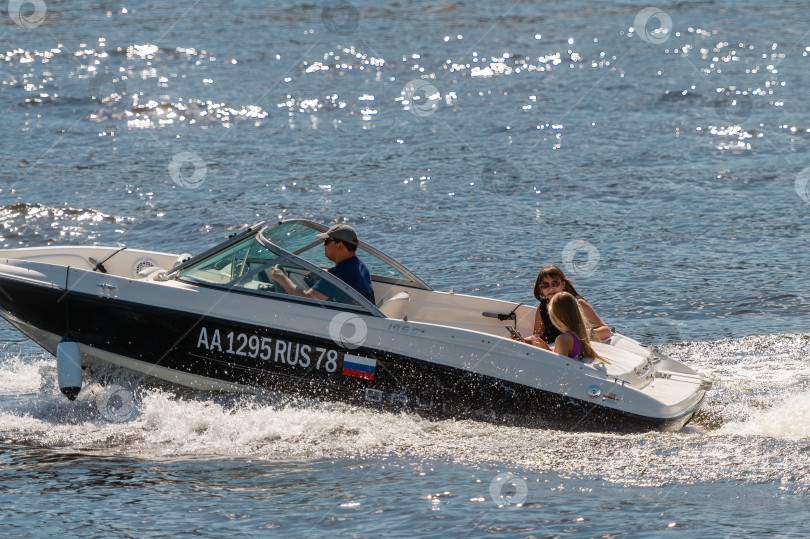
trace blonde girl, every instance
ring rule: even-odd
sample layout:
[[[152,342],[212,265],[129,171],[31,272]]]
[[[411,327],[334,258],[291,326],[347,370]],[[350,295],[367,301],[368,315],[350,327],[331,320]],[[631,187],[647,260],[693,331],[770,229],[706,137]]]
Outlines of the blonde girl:
[[[563,333],[556,338],[554,350],[558,354],[575,359],[590,358],[605,360],[597,355],[591,346],[590,339],[590,326],[584,315],[576,298],[568,292],[559,292],[552,297],[549,303],[549,316],[552,323]]]

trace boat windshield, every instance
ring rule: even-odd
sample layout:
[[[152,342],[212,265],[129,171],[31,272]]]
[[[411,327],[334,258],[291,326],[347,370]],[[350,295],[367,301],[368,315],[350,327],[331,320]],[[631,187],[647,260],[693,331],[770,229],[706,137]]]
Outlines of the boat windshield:
[[[264,228],[260,234],[268,241],[289,252],[321,268],[330,268],[334,264],[326,258],[322,240],[316,237],[317,234],[326,231],[327,227],[303,220],[292,220],[283,222]],[[425,289],[430,290],[428,286],[401,265],[382,253],[361,242],[357,255],[365,264],[371,274],[373,281],[383,282]]]
[[[321,279],[325,282],[318,285],[318,291],[328,297],[325,302],[360,308],[368,306],[368,302],[348,286],[319,268],[311,266],[283,252],[277,252],[275,247],[267,248],[257,235],[252,235],[180,271],[176,278],[225,287],[231,290],[276,295],[288,295],[284,288],[269,278],[269,271],[277,266],[301,289],[310,289],[317,280]],[[295,297],[301,301],[318,302],[321,300]]]
[[[176,269],[175,277],[179,279],[239,291],[259,294],[282,295],[304,302],[322,303],[321,300],[289,295],[284,288],[269,278],[269,272],[277,265],[299,289],[306,290],[312,288],[318,281],[317,290],[327,296],[326,302],[369,312],[378,316],[383,316],[368,300],[348,285],[326,270],[334,265],[326,258],[322,240],[316,235],[327,230],[325,226],[305,220],[290,220],[262,228],[257,233],[247,229],[243,235],[238,236],[190,261],[185,265]],[[357,255],[366,265],[374,281],[430,290],[428,286],[402,266],[382,253],[361,242]]]

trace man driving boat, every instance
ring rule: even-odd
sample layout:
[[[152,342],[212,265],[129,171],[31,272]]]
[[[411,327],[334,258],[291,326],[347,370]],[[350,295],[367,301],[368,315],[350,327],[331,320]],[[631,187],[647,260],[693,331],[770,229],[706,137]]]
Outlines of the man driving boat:
[[[327,271],[337,277],[356,290],[374,305],[375,299],[370,274],[365,264],[355,255],[359,242],[356,232],[351,226],[344,224],[339,224],[331,227],[327,232],[315,235],[324,241],[325,256],[336,265]],[[307,290],[300,288],[288,278],[280,268],[274,267],[270,273],[270,278],[284,288],[288,294],[320,300],[327,300],[328,296],[319,289],[320,281]]]

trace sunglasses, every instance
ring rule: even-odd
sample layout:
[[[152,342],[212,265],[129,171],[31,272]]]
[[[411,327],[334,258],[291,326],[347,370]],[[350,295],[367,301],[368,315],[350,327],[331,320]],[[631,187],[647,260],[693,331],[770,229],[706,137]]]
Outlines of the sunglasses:
[[[561,284],[561,280],[554,280],[549,283],[550,282],[544,282],[540,283],[540,288],[545,289],[551,287],[557,287]]]
[[[329,238],[325,240],[324,241],[324,245],[327,245],[331,243],[339,243],[340,241],[340,240],[333,238]]]

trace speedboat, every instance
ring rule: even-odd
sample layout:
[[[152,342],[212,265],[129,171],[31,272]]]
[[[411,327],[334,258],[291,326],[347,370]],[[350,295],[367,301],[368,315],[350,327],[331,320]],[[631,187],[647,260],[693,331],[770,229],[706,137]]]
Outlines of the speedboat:
[[[70,399],[81,391],[82,367],[111,364],[186,387],[209,391],[270,392],[416,413],[433,418],[468,418],[547,427],[561,420],[572,428],[592,424],[615,429],[657,428],[670,431],[682,428],[699,408],[711,384],[691,368],[623,335],[615,334],[606,342],[592,344],[600,359],[574,360],[511,338],[509,325],[525,334],[532,333],[535,307],[514,302],[435,290],[395,260],[361,241],[357,252],[372,274],[376,305],[324,269],[331,266],[316,235],[328,227],[307,220],[295,219],[260,223],[245,228],[198,256],[103,246],[55,246],[0,250],[0,315],[55,357],[60,387]],[[268,277],[276,266],[303,290],[319,280],[325,301],[289,295]]]

